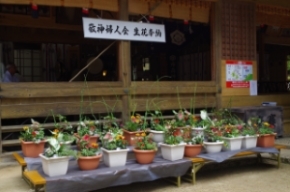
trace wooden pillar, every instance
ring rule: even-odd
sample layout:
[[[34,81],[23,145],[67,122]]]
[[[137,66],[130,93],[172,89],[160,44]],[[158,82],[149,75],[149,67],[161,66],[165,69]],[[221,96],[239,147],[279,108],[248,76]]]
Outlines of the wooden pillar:
[[[122,108],[123,106],[122,115],[122,119],[124,123],[129,118],[130,114],[130,101],[129,103],[130,97],[131,76],[131,66],[130,41],[119,41],[117,46],[118,52],[118,62],[119,76],[119,80],[122,81],[123,85],[123,89],[125,93],[125,94],[122,98]],[[128,0],[120,0],[118,1],[119,5],[119,20],[123,20],[126,21],[129,19]]]
[[[220,72],[221,60],[221,48],[222,50],[221,41],[221,15],[222,11],[221,10],[222,8],[220,0],[219,2],[212,3],[210,22],[211,22],[211,31],[212,41],[211,48],[212,60],[211,65],[212,73],[211,71],[212,81],[213,79],[216,83],[217,87],[216,104],[217,102],[216,107],[219,108],[221,107],[221,76]]]
[[[0,95],[0,156],[1,156],[3,151],[2,146],[3,148],[2,143],[2,120],[1,116],[2,112],[1,108],[2,104],[2,99]],[[0,89],[1,91],[1,86]]]

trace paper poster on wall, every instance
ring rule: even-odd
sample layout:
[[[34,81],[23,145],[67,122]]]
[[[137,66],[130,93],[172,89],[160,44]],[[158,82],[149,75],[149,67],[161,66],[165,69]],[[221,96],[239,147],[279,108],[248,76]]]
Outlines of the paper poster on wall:
[[[226,87],[229,88],[249,88],[249,81],[253,79],[253,62],[251,61],[245,61],[231,60],[227,60],[226,63]]]

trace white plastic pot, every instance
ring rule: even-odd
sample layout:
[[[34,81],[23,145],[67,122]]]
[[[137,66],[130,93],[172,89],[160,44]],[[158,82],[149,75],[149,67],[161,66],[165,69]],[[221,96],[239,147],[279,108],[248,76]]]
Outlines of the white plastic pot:
[[[59,157],[51,157],[49,158],[41,154],[39,155],[42,161],[42,166],[44,173],[50,177],[65,175],[67,173],[69,162],[70,157],[69,156]]]
[[[242,141],[243,137],[241,136],[237,137],[230,138],[224,137],[222,139],[224,140],[225,144],[224,146],[223,144],[223,150],[227,151],[240,150],[242,145]]]
[[[162,143],[160,145],[162,157],[167,160],[173,161],[177,160],[182,159],[184,155],[185,143],[180,144],[176,145],[170,145]]]
[[[150,134],[151,132],[153,136],[153,141],[155,141],[157,143],[164,142],[164,131],[160,131],[150,130]]]
[[[221,152],[224,142],[222,141],[219,141],[215,142],[203,142],[203,145],[207,153],[216,153]]]
[[[242,140],[242,148],[246,149],[251,148],[252,148],[256,147],[257,143],[257,135],[253,136],[244,136]]]
[[[108,150],[104,148],[100,148],[102,149],[103,159],[104,163],[109,167],[112,167],[125,166],[127,158],[127,156],[129,149],[122,149],[112,150]]]

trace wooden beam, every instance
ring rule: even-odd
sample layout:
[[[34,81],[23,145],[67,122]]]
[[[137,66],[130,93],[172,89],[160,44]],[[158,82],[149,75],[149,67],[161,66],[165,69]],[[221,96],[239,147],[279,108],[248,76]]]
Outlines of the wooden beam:
[[[290,45],[290,39],[289,37],[285,37],[279,36],[280,37],[274,36],[264,36],[264,44],[270,44],[285,45]]]
[[[190,7],[189,9],[190,4],[177,4],[172,1],[173,2],[171,8],[172,14],[170,14],[170,11],[169,4],[164,2],[161,3],[150,13],[151,15],[166,18],[171,18],[184,20],[185,19],[194,21],[199,22],[207,23],[209,22],[209,18],[210,2],[205,2],[199,1],[201,2],[201,6],[197,7],[197,6],[192,5],[192,18],[188,18],[190,17]],[[149,7],[147,1],[129,0],[129,12],[133,14],[142,14],[149,15],[148,11]],[[150,5],[152,6],[155,4],[151,3]]]
[[[56,21],[55,17],[40,17],[36,19],[28,15],[10,14],[0,13],[0,24],[3,26],[17,26],[33,28],[53,29],[62,30],[77,31],[81,31],[83,30],[81,25],[73,25],[63,24],[59,24],[54,21]]]
[[[106,113],[108,112],[104,104],[100,102],[93,102],[89,101],[83,102],[55,102],[54,103],[53,98],[50,103],[38,103],[28,104],[8,105],[2,104],[1,109],[2,107],[1,116],[4,119],[20,118],[43,117],[47,117],[51,115],[49,110],[53,110],[55,114],[70,115],[76,115],[80,114],[81,110],[81,105],[83,105],[83,114],[93,114]],[[114,112],[121,112],[123,109],[120,101],[117,101],[117,105],[115,100],[106,100],[106,104],[110,106],[114,106],[116,103],[116,106],[114,109]]]
[[[90,39],[86,39],[83,37],[83,33],[80,31],[64,31],[44,29],[36,29],[17,27],[4,26],[0,26],[0,40],[5,41],[17,42],[36,43],[51,43],[84,44],[96,44],[101,45],[99,44],[105,45],[109,44],[110,41],[106,40]],[[21,31],[21,35],[19,35],[19,31]]]
[[[290,17],[286,16],[278,15],[269,14],[257,12],[256,15],[256,24],[258,25],[262,25],[266,24],[267,25],[279,27],[284,28],[290,28],[290,23],[289,21]]]
[[[38,5],[55,6],[74,7],[78,7],[82,8],[84,7],[97,9],[102,10],[112,11],[116,12],[118,11],[118,7],[117,0],[86,0],[88,1],[82,0],[33,0],[33,4],[34,3]],[[0,3],[3,4],[9,4],[26,5],[30,5],[32,1],[30,0],[1,0]]]

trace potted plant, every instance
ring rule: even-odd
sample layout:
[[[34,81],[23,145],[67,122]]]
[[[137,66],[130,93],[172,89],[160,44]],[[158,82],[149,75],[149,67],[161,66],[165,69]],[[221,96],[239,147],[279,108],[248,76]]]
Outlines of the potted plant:
[[[75,139],[75,137],[73,135],[73,126],[67,120],[65,116],[60,115],[56,115],[56,117],[52,112],[52,114],[54,121],[54,125],[55,129],[52,131],[50,131],[53,135],[61,144],[70,145]],[[58,121],[56,119],[57,117]]]
[[[135,139],[136,134],[144,132],[141,130],[145,128],[144,127],[146,123],[143,119],[141,115],[139,114],[133,114],[132,116],[131,114],[130,120],[126,122],[124,127],[123,128],[123,133],[129,145],[134,146],[135,142],[136,142]]]
[[[151,114],[150,125],[150,133],[152,133],[153,139],[156,143],[164,142],[164,134],[166,130],[165,124],[165,120],[163,119],[162,112],[158,110],[155,110],[154,113],[149,113],[150,116]]]
[[[99,147],[97,143],[90,143],[90,136],[87,134],[80,138],[80,151],[78,155],[78,160],[77,160],[79,168],[82,170],[91,170],[96,169],[99,165],[100,160],[102,156],[102,155],[99,151]]]
[[[239,127],[235,125],[227,124],[222,126],[223,135],[222,139],[225,141],[225,145],[223,146],[223,150],[237,150],[241,149],[242,144],[242,140],[244,138],[241,136],[240,129]]]
[[[126,141],[122,130],[117,128],[111,128],[110,130],[106,131],[102,137],[101,136],[102,146],[103,158],[104,162],[108,167],[112,167],[123,166],[126,164],[128,150],[127,147],[127,141]]]
[[[253,117],[247,121],[247,125],[243,128],[242,133],[243,138],[242,143],[242,148],[253,148],[257,146],[257,139],[258,135],[257,134],[257,130],[258,126],[256,122],[257,122],[257,118]]]
[[[275,143],[276,132],[275,134],[274,130],[274,126],[267,122],[263,122],[259,121],[262,122],[259,124],[258,131],[257,146],[260,147],[273,147]]]
[[[189,140],[185,141],[186,142],[184,154],[185,157],[194,157],[201,153],[203,145],[202,146],[204,139],[203,135],[198,135],[200,136],[196,136]]]
[[[190,125],[191,129],[191,134],[194,139],[196,137],[199,138],[201,137],[204,138],[204,131],[207,125],[206,117],[203,121],[200,116],[202,116],[204,116],[204,112],[205,114],[206,112],[205,110],[201,110],[200,115],[199,117],[193,114],[189,114],[188,119],[188,124]]]
[[[137,133],[136,136],[136,140],[135,147],[133,150],[136,160],[139,164],[149,164],[153,162],[155,155],[157,151],[157,147],[155,142],[154,141],[153,142],[152,135],[147,132],[143,132],[141,133]]]
[[[20,139],[22,151],[24,155],[24,156],[29,157],[35,158],[39,156],[40,153],[43,153],[46,140],[45,142],[45,139],[44,130],[41,126],[40,123],[31,119],[31,123],[33,123],[29,126],[24,126],[22,132],[20,132],[21,136]]]
[[[44,173],[50,177],[57,176],[65,175],[67,173],[69,162],[69,160],[71,156],[76,157],[76,151],[72,150],[66,145],[62,145],[56,138],[52,137],[51,137],[47,139],[49,146],[45,151],[43,154],[39,154],[40,157],[42,161],[42,166]]]
[[[184,129],[187,125],[188,116],[188,112],[185,110],[180,110],[177,112],[174,110],[172,110],[173,113],[175,117],[175,124],[176,128],[175,130],[175,134],[177,134],[185,138],[186,138],[186,139],[191,137],[191,132],[185,131]]]
[[[84,118],[84,120],[83,120],[78,123],[77,132],[75,135],[77,139],[78,140],[77,143],[78,147],[80,145],[79,143],[80,141],[78,139],[81,138],[86,135],[87,136],[89,136],[89,143],[93,144],[98,142],[98,140],[100,133],[100,129],[98,129],[99,121],[96,120],[96,121],[89,120],[88,118]]]
[[[176,129],[174,121],[173,121],[170,128],[166,131],[165,136],[165,142],[160,144],[161,152],[163,158],[168,160],[173,161],[178,160],[183,158],[184,154],[185,143],[183,141],[182,137],[178,134],[176,134]]]

